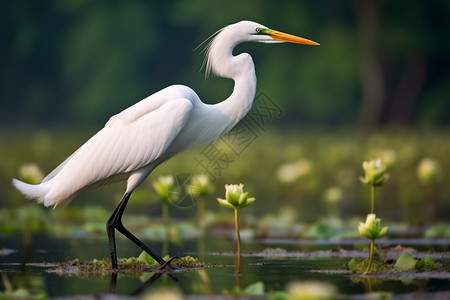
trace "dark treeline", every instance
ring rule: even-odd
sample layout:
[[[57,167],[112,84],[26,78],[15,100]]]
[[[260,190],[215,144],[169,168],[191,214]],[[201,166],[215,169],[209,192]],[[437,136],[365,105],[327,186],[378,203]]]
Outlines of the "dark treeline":
[[[444,126],[450,124],[450,43],[448,37],[450,18],[450,2],[445,0],[426,0],[396,1],[392,0],[268,1],[206,1],[82,0],[51,0],[47,1],[8,0],[0,2],[0,99],[1,103],[0,122],[3,127],[27,125],[53,126],[57,124],[84,125],[98,125],[107,121],[109,116],[162,88],[170,84],[181,83],[191,86],[205,102],[214,103],[226,98],[233,86],[229,80],[210,78],[205,81],[203,71],[199,72],[203,60],[202,47],[195,49],[207,37],[223,26],[244,19],[259,22],[269,27],[308,38],[321,43],[321,47],[308,47],[295,45],[240,45],[236,51],[248,51],[254,58],[257,70],[259,91],[263,91],[282,107],[285,115],[280,122],[310,125],[377,127],[388,124]]]

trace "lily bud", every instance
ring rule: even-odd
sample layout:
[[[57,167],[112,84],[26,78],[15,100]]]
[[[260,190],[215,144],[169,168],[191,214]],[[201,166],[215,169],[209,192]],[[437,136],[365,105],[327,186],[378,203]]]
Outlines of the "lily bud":
[[[381,222],[380,218],[376,218],[376,214],[369,214],[368,213],[367,218],[365,223],[360,222],[358,228],[360,235],[373,241],[374,240],[382,237],[386,234],[388,230],[388,226],[381,227]]]
[[[367,184],[374,186],[380,186],[389,179],[389,174],[385,174],[386,166],[382,164],[380,159],[376,159],[378,160],[364,161],[362,165],[362,166],[365,172],[365,177],[360,177],[361,182]]]
[[[431,185],[439,182],[442,178],[442,173],[439,165],[438,162],[434,160],[429,158],[424,158],[420,163],[417,170],[417,175],[421,183],[425,185]]]
[[[169,200],[173,200],[172,201],[176,200],[177,196],[178,196],[176,190],[175,192],[174,177],[169,175],[167,176],[162,176],[157,179],[157,180],[153,182],[153,186],[159,199],[164,202],[169,202]]]
[[[201,175],[196,175],[191,177],[190,183],[186,188],[187,193],[195,197],[205,197],[209,195],[213,192],[214,188],[209,179],[208,176],[207,176],[203,174],[199,174]]]
[[[31,184],[38,184],[42,181],[44,177],[43,173],[39,167],[39,166],[33,163],[29,163],[31,164],[25,164],[20,167],[19,172],[19,178],[22,180]]]
[[[229,184],[225,185],[226,193],[225,197],[226,199],[217,198],[218,202],[223,206],[237,209],[245,207],[249,205],[255,201],[255,198],[248,198],[248,192],[243,193],[243,184],[238,184],[240,185],[234,184],[227,185]]]

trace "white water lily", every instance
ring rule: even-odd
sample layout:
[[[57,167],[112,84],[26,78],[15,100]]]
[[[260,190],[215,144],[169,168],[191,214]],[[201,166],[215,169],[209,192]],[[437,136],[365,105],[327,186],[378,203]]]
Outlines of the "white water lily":
[[[243,184],[226,184],[225,187],[226,191],[225,198],[227,199],[216,198],[220,205],[234,209],[235,220],[235,224],[237,243],[237,273],[240,273],[240,269],[241,251],[240,234],[239,230],[238,213],[239,209],[247,206],[254,202],[256,198],[248,198],[248,192],[243,192]]]
[[[284,183],[290,183],[311,173],[313,166],[311,162],[305,159],[302,159],[296,162],[284,164],[280,166],[277,172],[277,176],[280,181]]]
[[[361,182],[374,186],[380,186],[384,183],[389,179],[389,174],[385,174],[386,166],[381,163],[381,159],[376,159],[378,160],[364,161],[362,165],[362,166],[365,172],[365,177],[360,177]]]
[[[219,198],[217,198],[218,202],[223,206],[236,209],[245,207],[249,205],[255,201],[255,198],[248,198],[248,192],[244,193],[243,188],[244,184],[226,184],[225,186],[226,192],[225,199]]]
[[[381,227],[381,221],[378,217],[377,219],[375,214],[368,214],[365,223],[360,222],[358,228],[360,235],[369,239],[370,239],[369,262],[366,271],[363,273],[365,274],[369,273],[372,265],[374,249],[374,240],[382,237],[386,234],[388,230],[388,226]]]
[[[297,300],[315,300],[319,299],[322,300],[331,299],[335,298],[338,292],[335,286],[329,283],[320,281],[293,281],[295,282],[290,282],[287,286],[288,299]]]
[[[340,187],[334,186],[329,188],[324,192],[324,196],[323,196],[326,202],[331,203],[336,203],[341,201],[343,197],[342,189]]]
[[[212,185],[210,180],[207,175],[201,174],[197,175],[193,175],[191,179],[189,184],[186,188],[187,193],[195,197],[205,197],[209,195],[213,192],[214,188]]]
[[[44,176],[43,172],[42,171],[38,165],[34,163],[29,163],[31,164],[25,164],[20,167],[19,172],[19,177],[22,181],[23,180],[32,184],[38,184],[43,180]]]
[[[164,202],[175,201],[178,195],[176,191],[175,190],[175,183],[174,185],[175,180],[173,176],[167,175],[168,176],[163,176],[159,177],[156,181],[153,182],[153,186],[160,200]]]
[[[376,218],[376,214],[369,214],[368,213],[367,218],[365,223],[360,222],[358,228],[358,230],[361,236],[365,237],[373,241],[374,240],[382,237],[386,234],[388,230],[388,226],[381,227],[381,220],[380,218]]]
[[[442,178],[442,173],[438,162],[435,160],[428,158],[424,158],[420,163],[417,169],[417,174],[418,178],[422,184],[426,185],[430,185],[439,182]]]

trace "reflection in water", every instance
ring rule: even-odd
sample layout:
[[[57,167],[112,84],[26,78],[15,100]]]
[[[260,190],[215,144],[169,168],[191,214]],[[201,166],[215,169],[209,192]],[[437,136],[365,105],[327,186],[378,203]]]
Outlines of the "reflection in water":
[[[104,257],[108,254],[103,247],[98,247],[99,240],[68,237],[57,237],[16,235],[12,236],[1,235],[0,246],[18,251],[0,258],[0,272],[4,274],[0,276],[0,295],[14,292],[19,289],[27,289],[32,296],[45,292],[49,297],[75,296],[81,293],[92,295],[107,293],[109,288],[111,293],[143,295],[153,294],[169,290],[185,296],[198,295],[204,296],[221,295],[225,292],[230,295],[239,290],[246,292],[253,283],[260,282],[265,291],[284,291],[287,283],[294,280],[302,282],[311,280],[328,282],[337,286],[341,295],[358,295],[382,291],[391,291],[395,294],[421,292],[434,294],[440,292],[447,293],[450,289],[450,280],[443,278],[411,278],[409,283],[399,279],[372,278],[368,279],[347,277],[340,274],[311,272],[311,270],[326,270],[341,269],[349,258],[325,257],[287,257],[282,254],[295,250],[305,250],[305,245],[272,244],[271,248],[282,247],[287,250],[280,255],[266,256],[249,255],[250,252],[245,253],[241,262],[241,276],[236,276],[236,265],[233,261],[232,253],[236,253],[234,240],[216,236],[203,240],[198,238],[187,241],[180,245],[183,249],[198,249],[198,252],[191,252],[192,256],[200,255],[210,266],[203,269],[171,273],[170,277],[165,273],[147,273],[143,276],[135,275],[124,276],[108,273],[106,277],[99,274],[91,277],[71,274],[58,274],[50,272],[51,266],[41,262],[46,261],[60,262],[75,257],[82,259],[97,257]],[[124,257],[136,255],[136,248],[126,239],[118,239]],[[268,245],[252,244],[247,241],[244,247],[250,251],[259,251]],[[170,252],[181,255],[186,254],[178,249],[176,244],[170,244]],[[322,250],[324,245],[307,247],[308,251]],[[442,259],[445,269],[450,265],[449,259]],[[28,253],[33,247],[32,258]],[[169,287],[165,284],[165,280],[170,283]],[[225,252],[218,252],[224,249],[230,250]],[[162,244],[156,243],[157,248]]]
[[[154,284],[161,276],[165,275],[169,278],[173,280],[174,282],[178,282],[178,279],[171,274],[166,272],[154,272],[152,276],[145,282],[133,292],[129,295],[136,296],[137,296],[141,294]],[[118,272],[113,272],[111,275],[109,293],[114,294],[116,293],[117,281]]]
[[[32,299],[37,298],[44,299],[48,297],[45,291],[45,282],[44,277],[30,274],[28,270],[32,257],[33,250],[32,235],[28,232],[24,232],[22,237],[23,249],[24,254],[21,262],[19,266],[19,272],[14,272],[10,278],[5,271],[1,271],[1,282],[3,285],[5,290],[4,292],[0,291],[0,298],[3,299],[15,298],[26,299]]]

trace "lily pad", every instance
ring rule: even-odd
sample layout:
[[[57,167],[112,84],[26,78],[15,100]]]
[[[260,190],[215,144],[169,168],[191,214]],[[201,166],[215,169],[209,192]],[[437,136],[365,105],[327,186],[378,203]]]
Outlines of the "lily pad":
[[[361,262],[356,258],[352,258],[348,263],[347,265],[349,269],[354,271],[355,269],[356,271],[358,264]]]
[[[243,294],[250,295],[265,295],[265,289],[264,284],[262,281],[258,281],[253,283],[248,286],[243,290]]]
[[[406,270],[411,270],[415,269],[417,260],[416,260],[407,252],[404,253],[404,254],[400,256],[394,266],[396,268]],[[426,265],[422,266],[425,267],[425,266]]]

